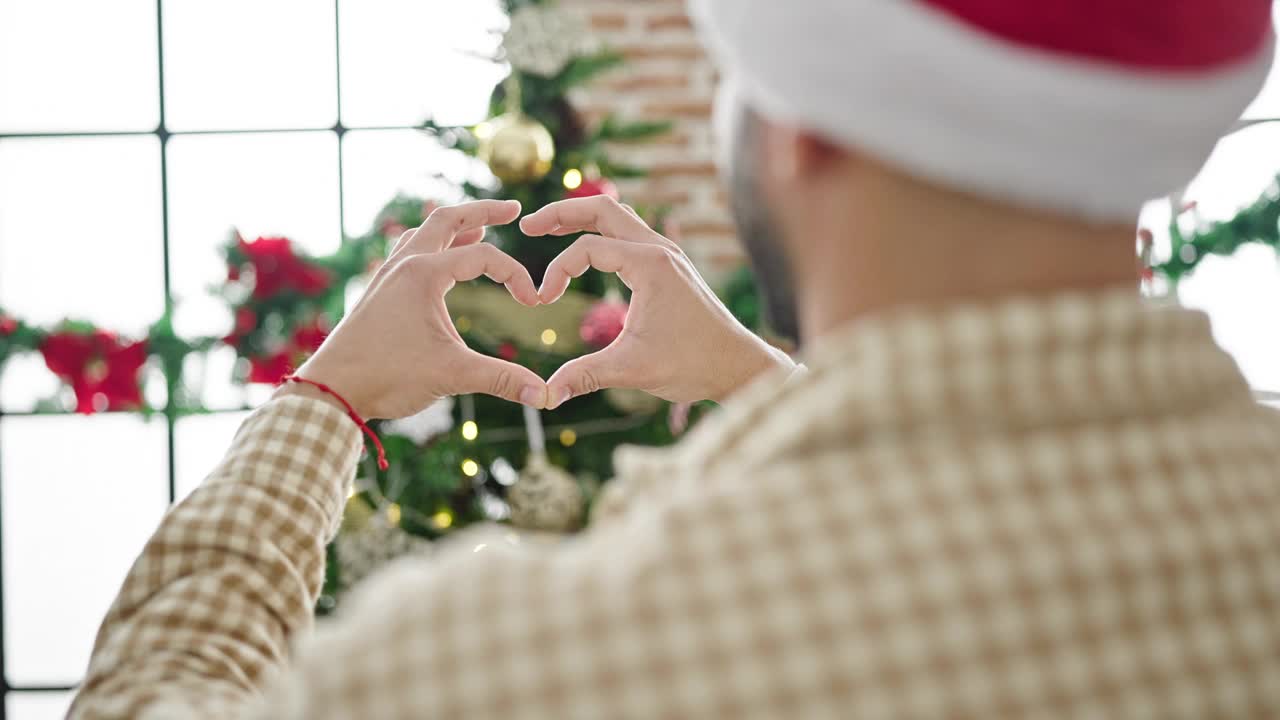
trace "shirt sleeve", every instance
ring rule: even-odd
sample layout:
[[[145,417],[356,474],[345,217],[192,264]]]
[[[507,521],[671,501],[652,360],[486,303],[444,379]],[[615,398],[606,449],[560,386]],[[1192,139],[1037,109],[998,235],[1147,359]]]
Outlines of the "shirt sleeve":
[[[131,569],[98,634],[87,674],[69,716],[73,720],[117,718],[229,718],[257,701],[265,685],[284,668],[292,639],[311,628],[315,603],[323,582],[325,545],[336,533],[346,495],[362,448],[361,433],[342,412],[323,402],[299,396],[272,400],[245,421],[226,456],[202,486],[167,515]]]

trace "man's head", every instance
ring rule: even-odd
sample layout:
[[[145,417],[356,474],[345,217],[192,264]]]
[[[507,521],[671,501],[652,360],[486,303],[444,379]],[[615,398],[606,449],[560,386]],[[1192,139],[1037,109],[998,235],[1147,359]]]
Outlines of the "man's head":
[[[983,218],[1018,217],[1021,230],[1047,236],[1071,236],[1042,229],[1055,223],[1130,229],[1144,201],[1172,192],[1187,182],[1260,88],[1275,55],[1270,0],[1170,0],[1154,10],[1148,0],[1082,4],[1075,0],[814,0],[780,4],[770,0],[691,0],[692,11],[731,88],[717,105],[719,140],[740,230],[764,286],[776,329],[786,333],[797,329],[794,295],[801,249],[812,253],[835,235],[847,237],[874,230],[883,212],[929,213],[925,201],[946,204],[951,215],[938,214],[933,235],[946,235],[954,217],[972,214],[976,231]],[[899,236],[922,229],[909,223],[878,228],[903,243],[921,240]]]

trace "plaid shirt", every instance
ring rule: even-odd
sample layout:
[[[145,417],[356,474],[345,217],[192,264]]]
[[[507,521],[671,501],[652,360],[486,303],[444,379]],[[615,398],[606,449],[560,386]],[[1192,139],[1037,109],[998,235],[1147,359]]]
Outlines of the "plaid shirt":
[[[311,633],[312,604],[321,586],[324,542],[334,533],[360,450],[360,435],[338,410],[300,397],[272,401],[247,421],[227,457],[201,488],[169,514],[129,575],[104,624],[72,718],[259,718],[316,720],[370,718],[1280,718],[1280,417],[1256,404],[1231,358],[1215,346],[1203,314],[1144,307],[1128,292],[894,315],[862,321],[815,347],[808,372],[788,383],[758,382],[671,451],[622,451],[617,482],[591,532],[549,548],[472,535],[427,561],[401,562],[365,584],[342,617]]]

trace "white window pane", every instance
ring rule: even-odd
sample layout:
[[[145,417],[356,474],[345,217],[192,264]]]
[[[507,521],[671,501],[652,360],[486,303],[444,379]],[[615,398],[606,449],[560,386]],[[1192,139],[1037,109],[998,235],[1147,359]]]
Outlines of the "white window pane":
[[[223,309],[205,299],[210,287],[225,281],[226,269],[222,250],[235,227],[249,240],[264,235],[281,235],[293,238],[299,249],[314,254],[328,254],[337,249],[340,239],[336,134],[327,132],[183,136],[172,138],[168,150],[172,289],[179,304],[174,315],[177,332],[186,336],[224,334],[230,330],[230,318]]]
[[[1185,306],[1205,310],[1212,318],[1215,337],[1224,348],[1234,356],[1251,385],[1257,389],[1280,391],[1280,332],[1274,331],[1276,313],[1280,306],[1280,266],[1274,250],[1261,246],[1244,246],[1231,257],[1209,257],[1202,261],[1193,274],[1179,285],[1179,298]]]
[[[10,417],[0,422],[0,471],[3,475],[3,548],[5,603],[5,648],[9,681],[15,684],[42,685],[73,684],[85,669],[96,630],[126,573],[163,514],[167,504],[166,428],[162,420],[148,422],[134,415]]]
[[[23,353],[9,358],[0,369],[0,410],[8,412],[25,412],[34,410],[38,402],[55,398],[61,389],[61,385],[57,377],[48,370],[41,355],[37,353]]]
[[[71,315],[135,336],[160,317],[164,309],[159,142],[153,136],[114,138],[31,139],[0,140],[0,306],[33,323],[50,323]]]
[[[1247,109],[1244,115],[1245,119],[1280,118],[1280,61],[1273,68],[1266,85],[1262,92],[1252,105]],[[1280,5],[1276,5],[1274,11],[1277,25],[1280,25]]]
[[[154,0],[19,0],[0,2],[0,131],[40,132],[100,130],[152,130],[158,125],[159,97],[156,8]]]
[[[1196,216],[1207,221],[1229,220],[1242,208],[1252,204],[1269,187],[1275,183],[1280,170],[1280,124],[1268,124],[1251,127],[1228,136],[1219,142],[1208,162],[1186,191],[1185,199],[1196,203],[1195,213],[1186,213],[1180,219],[1187,223],[1186,230],[1193,230]]]
[[[492,88],[506,74],[503,68],[486,59],[494,56],[500,43],[499,32],[507,23],[495,0],[364,0],[341,3],[342,58],[342,118],[347,126],[415,125],[432,116],[442,124],[470,124],[484,120]]]
[[[237,430],[248,416],[248,411],[187,417],[178,421],[175,432],[176,491],[179,500],[184,498],[202,482],[224,457]]]
[[[10,692],[6,699],[7,720],[63,720],[71,703],[74,693],[70,692]]]
[[[233,382],[237,359],[235,349],[225,345],[218,345],[207,353],[193,353],[184,358],[183,380],[187,394],[199,402],[202,407],[215,410],[236,409],[252,405],[246,387]]]
[[[165,72],[166,123],[172,130],[305,128],[334,126],[337,117],[336,48],[333,3],[313,0],[223,0],[216,2],[165,1],[163,5]]]
[[[482,180],[485,175],[476,168],[481,167],[478,162],[459,153],[447,151],[428,135],[416,130],[391,130],[387,131],[350,131],[343,139],[343,173],[346,232],[352,236],[360,236],[371,230],[377,214],[398,192],[444,202],[453,202],[462,198],[458,183],[470,176],[474,180]]]

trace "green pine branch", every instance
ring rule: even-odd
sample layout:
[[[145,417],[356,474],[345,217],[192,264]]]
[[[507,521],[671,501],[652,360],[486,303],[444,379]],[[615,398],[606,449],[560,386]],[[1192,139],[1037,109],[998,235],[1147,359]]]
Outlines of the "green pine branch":
[[[594,135],[595,139],[601,141],[628,142],[636,142],[645,141],[670,132],[674,125],[671,121],[640,121],[626,122],[620,121],[615,115],[610,114],[601,122]]]
[[[625,57],[619,53],[610,50],[606,50],[591,55],[583,56],[574,59],[556,76],[551,80],[551,84],[562,94],[575,87],[589,83],[602,73],[622,65],[625,61]]]

